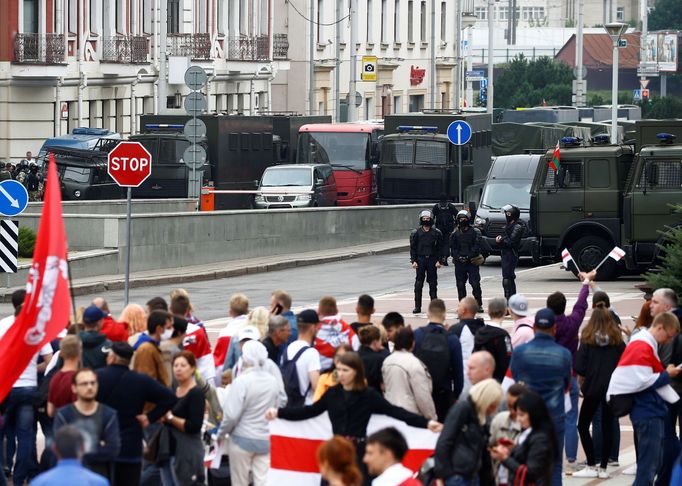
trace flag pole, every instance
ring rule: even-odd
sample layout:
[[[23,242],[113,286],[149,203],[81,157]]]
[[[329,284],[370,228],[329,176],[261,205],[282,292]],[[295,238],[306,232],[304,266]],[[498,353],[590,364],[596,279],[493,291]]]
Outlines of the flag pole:
[[[596,271],[600,268],[603,263],[610,257],[610,253],[604,257],[604,259],[592,270]]]
[[[73,285],[72,278],[72,274],[70,264],[70,260],[67,252],[67,268],[69,285],[69,289],[71,297],[73,316],[74,321],[70,324],[78,324],[77,320],[77,316],[75,298]]]

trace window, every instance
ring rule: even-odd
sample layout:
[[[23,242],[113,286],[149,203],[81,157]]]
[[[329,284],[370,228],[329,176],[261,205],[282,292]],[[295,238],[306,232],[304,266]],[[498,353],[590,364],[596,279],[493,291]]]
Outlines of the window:
[[[449,143],[443,142],[437,142],[418,140],[417,139],[415,149],[415,164],[432,165],[445,165],[448,160],[448,155]]]
[[[372,104],[373,99],[371,97],[367,97],[366,99],[365,97],[365,120],[369,120],[373,118],[374,111],[373,108],[373,102]]]
[[[38,20],[39,4],[38,0],[23,0],[23,33],[38,33]]]
[[[103,2],[102,5],[101,20],[102,18],[102,27],[101,32],[104,37],[113,37],[115,34],[115,29],[114,22],[115,16],[113,11],[111,10],[113,6],[111,2]]]
[[[420,95],[410,95],[409,100],[409,112],[417,112],[423,110],[424,106],[424,94]]]
[[[487,7],[475,7],[474,10],[474,15],[480,20],[487,20],[487,17],[488,11]]]
[[[168,0],[167,9],[167,29],[168,33],[180,33],[180,0]]]
[[[373,0],[367,0],[367,31],[366,29],[367,34],[366,43],[371,44],[374,42],[372,29],[373,27]]]
[[[101,27],[98,23],[98,19],[101,18],[99,12],[98,13],[101,3],[96,0],[89,0],[89,28],[90,32],[95,33],[101,33]]]
[[[381,21],[380,30],[381,33],[380,38],[381,43],[388,43],[388,36],[387,29],[388,31],[387,16],[388,18],[387,11],[387,0],[381,0],[381,14],[380,23]]]
[[[396,115],[402,112],[402,108],[401,105],[402,101],[401,96],[394,96],[393,101],[393,111]]]
[[[647,189],[675,189],[679,190],[682,186],[682,161],[678,160],[654,160],[646,162],[644,166],[645,170],[642,172],[638,186],[643,188],[646,183]]]
[[[617,7],[616,16],[616,20],[619,22],[623,22],[624,20],[624,7]]]
[[[544,20],[545,14],[544,7],[523,7],[521,10],[521,20]],[[517,19],[518,17],[518,11],[517,13]]]
[[[608,188],[610,185],[610,165],[608,160],[604,159],[597,159],[595,160],[590,160],[588,164],[588,176],[589,186],[592,188]]]
[[[339,29],[339,39],[342,44],[346,42],[345,37],[346,29],[348,25],[348,20],[344,20],[344,21],[337,24],[335,28]],[[340,18],[343,18],[351,13],[348,7],[346,7],[346,0],[337,0],[339,4],[340,14]]]
[[[225,2],[228,0],[217,0],[217,30],[219,34],[225,34],[225,25],[224,21],[225,11]]]
[[[427,23],[427,14],[426,1],[421,0],[420,9],[420,38],[421,42],[426,42],[427,38],[427,33],[426,29]]]
[[[207,9],[207,0],[198,0],[198,7],[196,27],[196,33],[207,33],[207,22],[208,18]]]
[[[126,15],[125,11],[124,0],[115,0],[115,12],[116,32],[122,34],[126,34]]]
[[[407,165],[412,164],[414,143],[412,140],[391,140],[383,143],[382,146],[382,163]]]
[[[68,0],[68,29],[69,33],[77,33],[78,31],[77,5],[79,0]]]
[[[153,10],[154,0],[143,0],[143,33],[153,33]]]
[[[393,19],[394,41],[396,43],[401,43],[400,34],[400,0],[394,0],[394,14]]]
[[[583,183],[582,162],[562,162],[559,172],[559,177],[563,177],[565,185],[562,187],[573,188],[583,188]],[[557,176],[555,171],[548,167],[545,179],[544,187],[549,188],[557,187]],[[544,162],[547,163],[546,159]]]
[[[408,0],[408,5],[407,20],[408,25],[407,27],[408,31],[407,36],[408,34],[408,42],[414,43],[414,0]]]
[[[447,5],[445,1],[442,1],[440,9],[440,38],[441,42],[446,42],[447,39],[446,34],[446,23]]]
[[[325,42],[324,35],[324,28],[322,24],[324,22],[323,11],[323,0],[317,0],[317,10],[316,15],[317,13],[316,19],[317,25],[316,23],[317,35],[317,44],[321,44]]]

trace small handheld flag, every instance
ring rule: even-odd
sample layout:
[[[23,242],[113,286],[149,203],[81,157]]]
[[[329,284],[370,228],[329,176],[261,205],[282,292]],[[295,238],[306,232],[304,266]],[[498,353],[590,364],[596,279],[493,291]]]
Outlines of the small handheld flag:
[[[569,263],[572,261],[575,266],[577,271],[580,272],[580,270],[577,264],[577,263],[572,257],[568,249],[565,248],[562,252],[562,261],[565,268],[568,268]]]
[[[557,141],[549,166],[556,172],[558,172],[560,168],[560,145],[559,141]]]
[[[617,262],[623,258],[626,254],[626,252],[622,249],[616,246],[611,251],[595,268],[596,271],[609,257],[613,259]]]

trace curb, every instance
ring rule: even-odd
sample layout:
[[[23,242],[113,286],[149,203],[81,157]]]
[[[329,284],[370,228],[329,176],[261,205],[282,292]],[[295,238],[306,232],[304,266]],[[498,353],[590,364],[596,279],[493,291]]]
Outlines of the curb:
[[[163,274],[164,270],[160,270],[158,275],[139,277],[131,276],[129,283],[130,288],[138,288],[158,285],[187,283],[228,278],[263,273],[300,267],[330,263],[368,256],[395,253],[409,249],[409,244],[402,244],[376,249],[358,250],[343,254],[312,256],[298,256],[271,263],[259,263],[221,270],[203,271],[191,273],[179,273]],[[72,296],[78,296],[124,289],[124,279],[117,275],[114,279],[107,281],[80,283],[75,282],[72,288]],[[20,287],[0,289],[0,302],[5,303],[11,302],[11,294]]]

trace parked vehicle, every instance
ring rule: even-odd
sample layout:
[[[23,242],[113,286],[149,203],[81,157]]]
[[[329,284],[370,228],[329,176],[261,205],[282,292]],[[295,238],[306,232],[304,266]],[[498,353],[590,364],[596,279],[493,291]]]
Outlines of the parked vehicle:
[[[332,166],[328,164],[286,164],[267,168],[264,172],[259,184],[258,191],[254,198],[253,206],[257,209],[292,208],[327,206],[337,206],[337,187]]]
[[[90,150],[94,149],[100,139],[104,139],[121,140],[121,135],[107,129],[99,128],[92,128],[81,127],[74,128],[71,134],[46,139],[41,147],[38,154],[38,158],[43,158],[47,153],[49,148],[58,147],[85,150]]]

